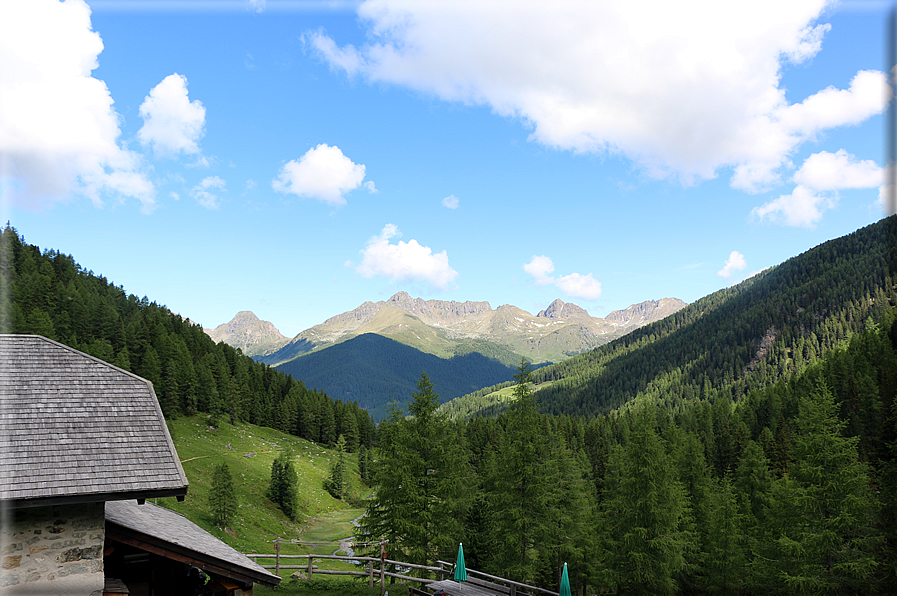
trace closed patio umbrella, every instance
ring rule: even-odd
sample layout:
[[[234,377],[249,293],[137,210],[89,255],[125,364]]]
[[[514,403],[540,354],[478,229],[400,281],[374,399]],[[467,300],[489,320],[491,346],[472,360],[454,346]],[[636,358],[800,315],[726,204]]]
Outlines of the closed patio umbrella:
[[[567,568],[567,564],[565,561],[563,569],[559,593],[559,596],[572,596],[571,591]]]
[[[459,547],[455,569],[453,579],[460,582],[467,580],[466,566],[465,565],[463,550],[463,544],[459,543]]]

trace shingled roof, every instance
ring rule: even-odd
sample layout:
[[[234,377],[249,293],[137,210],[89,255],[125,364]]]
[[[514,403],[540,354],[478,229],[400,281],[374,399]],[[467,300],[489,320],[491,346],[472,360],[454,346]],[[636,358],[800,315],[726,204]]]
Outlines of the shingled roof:
[[[132,500],[126,501],[107,502],[105,506],[106,530],[107,539],[129,544],[156,554],[184,562],[210,573],[249,583],[259,583],[269,586],[276,586],[281,579],[179,514],[147,502],[141,505]]]
[[[21,335],[0,335],[0,499],[19,507],[185,495],[188,483],[169,434],[151,383],[138,376],[59,343],[39,336]]]

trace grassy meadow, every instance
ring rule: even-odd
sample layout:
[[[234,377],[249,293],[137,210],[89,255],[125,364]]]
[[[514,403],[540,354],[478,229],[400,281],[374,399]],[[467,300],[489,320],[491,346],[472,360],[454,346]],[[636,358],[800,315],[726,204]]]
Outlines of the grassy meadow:
[[[235,425],[223,421],[217,429],[209,427],[205,416],[181,417],[169,422],[169,428],[190,485],[185,501],[180,503],[174,498],[160,498],[154,502],[181,514],[240,552],[266,554],[274,552],[273,542],[278,538],[282,539],[281,554],[341,554],[339,540],[353,534],[352,520],[362,515],[363,511],[331,496],[323,487],[336,453],[322,446],[272,429],[243,423]],[[273,462],[278,453],[288,448],[295,455],[294,466],[298,475],[299,515],[295,521],[288,520],[276,505],[266,497]],[[222,462],[227,463],[236,487],[238,503],[237,512],[226,528],[216,525],[209,510],[208,499],[214,467]],[[371,491],[362,486],[357,471],[357,457],[349,455],[350,487],[359,498],[367,497]],[[321,560],[314,563],[322,568],[352,568],[346,564]],[[282,571],[281,576],[288,577],[291,572]]]

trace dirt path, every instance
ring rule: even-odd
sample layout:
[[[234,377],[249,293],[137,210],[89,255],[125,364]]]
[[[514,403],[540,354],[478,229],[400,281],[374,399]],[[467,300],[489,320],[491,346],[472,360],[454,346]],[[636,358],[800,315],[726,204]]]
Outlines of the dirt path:
[[[354,535],[349,537],[340,539],[339,544],[339,548],[330,554],[335,555],[341,551],[345,552],[346,556],[352,556],[355,554],[351,544],[354,542]],[[355,527],[359,526],[358,521],[365,515],[363,514],[349,522]]]

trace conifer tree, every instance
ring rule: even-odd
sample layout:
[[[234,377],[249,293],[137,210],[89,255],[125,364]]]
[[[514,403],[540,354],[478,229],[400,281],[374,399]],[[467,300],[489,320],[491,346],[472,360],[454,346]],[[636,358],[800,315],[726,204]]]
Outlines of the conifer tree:
[[[774,539],[773,557],[768,558],[771,575],[791,593],[835,594],[848,592],[854,593],[866,586],[876,566],[873,554],[877,540],[873,517],[874,505],[866,467],[858,459],[856,437],[846,438],[841,433],[846,423],[838,419],[832,394],[821,381],[812,393],[800,398],[797,425],[798,434],[794,438],[794,461],[789,474],[782,482],[774,509],[774,516],[779,529]]]
[[[294,519],[298,511],[298,477],[293,466],[291,454],[287,451],[282,451],[273,462],[268,497],[277,504],[288,518]]]
[[[492,498],[491,508],[496,517],[494,530],[497,549],[494,558],[495,570],[506,572],[509,577],[518,581],[528,582],[534,580],[539,554],[537,546],[547,531],[548,515],[545,498],[549,491],[546,485],[551,474],[546,470],[548,447],[545,434],[542,430],[533,397],[532,370],[529,362],[522,358],[515,380],[513,405],[506,416],[507,428],[489,474],[489,487]]]
[[[346,461],[346,442],[345,437],[341,434],[338,438],[335,446],[336,454],[336,458],[331,467],[329,476],[325,484],[325,488],[334,498],[343,499],[348,493],[348,477]]]
[[[409,406],[411,418],[405,419],[396,405],[391,406],[389,419],[381,425],[380,449],[376,464],[372,465],[377,492],[362,521],[362,534],[367,539],[389,539],[391,551],[397,551],[407,562],[432,564],[438,557],[451,557],[459,542],[469,500],[467,455],[459,434],[442,414],[437,413],[439,399],[428,377],[422,374]]]
[[[743,525],[744,516],[739,509],[736,492],[730,477],[725,475],[717,484],[717,489],[711,496],[707,522],[705,553],[705,559],[703,565],[703,587],[708,594],[738,594],[742,592],[746,582],[747,559],[746,554],[747,543]]]
[[[678,588],[675,578],[686,565],[685,553],[691,550],[693,537],[685,528],[691,520],[685,491],[675,476],[675,469],[653,427],[653,417],[641,410],[634,417],[626,448],[615,447],[609,460],[604,497],[600,510],[599,523],[603,562],[607,572],[605,580],[617,586],[620,593],[655,595],[674,594]]]
[[[209,506],[216,524],[224,527],[236,511],[237,503],[236,492],[231,474],[226,463],[222,462],[216,466],[213,474],[211,490],[209,494]]]

